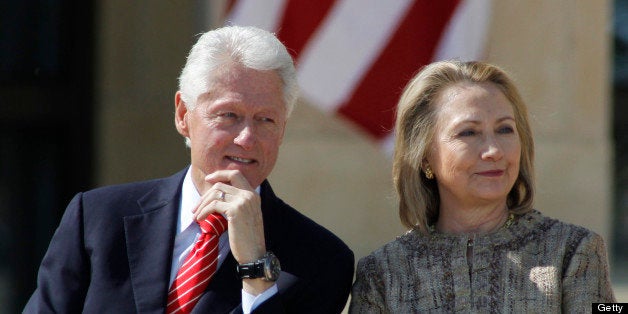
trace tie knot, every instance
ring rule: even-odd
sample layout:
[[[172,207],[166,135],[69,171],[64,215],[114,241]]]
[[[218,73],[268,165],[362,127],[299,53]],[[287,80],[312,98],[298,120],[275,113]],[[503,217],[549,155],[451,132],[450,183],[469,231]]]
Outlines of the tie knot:
[[[202,232],[207,233],[214,234],[219,236],[227,230],[227,220],[220,214],[210,214],[206,219],[202,221],[198,221]]]

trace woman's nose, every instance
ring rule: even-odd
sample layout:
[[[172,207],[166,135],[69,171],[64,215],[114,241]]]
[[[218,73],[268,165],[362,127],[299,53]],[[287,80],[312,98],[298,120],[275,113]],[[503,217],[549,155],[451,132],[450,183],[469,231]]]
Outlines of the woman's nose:
[[[495,137],[489,135],[485,141],[485,143],[484,148],[482,152],[482,159],[491,159],[495,161],[500,160],[503,156],[503,152],[502,148],[500,144]]]

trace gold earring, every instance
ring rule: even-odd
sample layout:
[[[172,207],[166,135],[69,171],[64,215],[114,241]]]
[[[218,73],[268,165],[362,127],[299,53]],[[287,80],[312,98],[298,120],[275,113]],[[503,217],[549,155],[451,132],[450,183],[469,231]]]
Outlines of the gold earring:
[[[425,177],[430,180],[434,178],[434,175],[432,170],[431,167],[427,166],[424,171],[425,173]]]

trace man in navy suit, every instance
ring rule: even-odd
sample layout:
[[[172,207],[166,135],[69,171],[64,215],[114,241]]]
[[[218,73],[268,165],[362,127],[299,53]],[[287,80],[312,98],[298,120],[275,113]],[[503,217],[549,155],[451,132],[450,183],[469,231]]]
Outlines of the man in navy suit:
[[[172,176],[156,180],[105,187],[77,194],[69,204],[39,269],[37,287],[25,308],[24,313],[161,313],[165,311],[168,292],[180,266],[200,233],[198,222],[213,213],[222,214],[228,221],[228,229],[219,239],[218,269],[192,311],[198,313],[335,313],[343,311],[352,283],[354,263],[353,253],[341,240],[279,199],[266,179],[274,167],[288,118],[297,98],[296,74],[291,57],[274,35],[253,27],[230,26],[204,33],[192,49],[180,77],[179,90],[175,96],[175,125],[191,150],[191,166]]]

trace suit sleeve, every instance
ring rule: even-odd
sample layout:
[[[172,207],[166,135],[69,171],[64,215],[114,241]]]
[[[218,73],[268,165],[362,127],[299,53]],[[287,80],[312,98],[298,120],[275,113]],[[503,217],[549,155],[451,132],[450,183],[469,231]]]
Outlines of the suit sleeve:
[[[276,313],[341,313],[347,304],[353,278],[354,264],[354,259],[353,254],[348,248],[344,247],[337,255],[313,262],[319,265],[318,270],[309,281],[299,281],[292,288],[277,294],[267,300],[251,312],[255,314]]]
[[[563,271],[563,302],[562,309],[564,313],[587,312],[591,310],[591,303],[605,303],[616,302],[612,289],[609,277],[608,261],[607,257],[606,248],[603,239],[597,234],[591,232],[588,236],[584,237],[576,249],[575,253]]]
[[[23,313],[77,313],[82,311],[86,291],[89,284],[89,260],[84,247],[83,237],[82,208],[81,204],[82,194],[77,194],[68,205],[59,226],[55,232],[40,266],[37,279],[37,287],[24,309]]]

